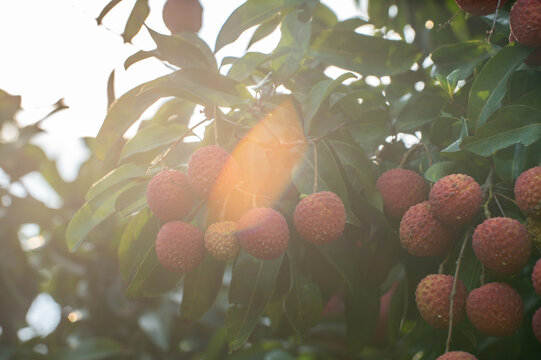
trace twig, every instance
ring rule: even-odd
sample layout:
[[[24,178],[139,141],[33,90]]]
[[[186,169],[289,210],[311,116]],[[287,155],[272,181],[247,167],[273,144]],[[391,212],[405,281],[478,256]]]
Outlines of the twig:
[[[499,196],[513,203],[518,206],[516,201],[510,197],[501,193],[495,193],[496,196]]]
[[[313,141],[311,143],[313,147],[314,157],[314,176],[313,193],[317,193],[318,191],[318,161],[317,146],[317,142]]]
[[[492,186],[491,183],[488,187],[488,194],[486,202],[483,204],[484,214],[485,218],[488,219],[492,217],[489,207],[489,204],[492,199],[493,199],[493,193]]]
[[[492,23],[491,28],[488,32],[488,34],[486,40],[487,43],[490,43],[491,39],[491,37],[493,34],[497,19],[500,6],[501,2],[501,0],[498,0],[496,10],[494,15],[494,19]]]
[[[450,345],[452,339],[453,319],[453,311],[454,299],[456,294],[456,290],[460,268],[464,254],[466,245],[468,241],[471,231],[471,227],[465,234],[464,238],[456,265],[455,273],[454,275],[453,284],[450,296],[449,324],[448,330],[448,334],[445,351],[446,353],[449,351]]]
[[[448,20],[444,23],[439,25],[437,29],[437,31],[440,31],[445,27],[451,24],[451,22],[464,10],[460,9],[459,11]]]
[[[427,145],[421,142],[419,142],[411,147],[404,155],[398,167],[402,168],[406,162],[413,152],[417,150],[418,148],[422,147],[424,148],[428,158],[429,164],[430,167],[432,164],[432,157],[431,157],[429,149]]]
[[[440,263],[438,270],[438,274],[443,274],[444,270],[444,268],[450,259],[452,253],[450,250],[444,260]]]
[[[494,199],[503,217],[506,217],[506,215],[497,197],[494,197]]]

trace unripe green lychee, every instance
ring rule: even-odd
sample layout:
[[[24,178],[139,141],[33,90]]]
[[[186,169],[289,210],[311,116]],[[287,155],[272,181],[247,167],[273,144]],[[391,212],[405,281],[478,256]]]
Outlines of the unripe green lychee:
[[[421,315],[425,321],[436,328],[447,329],[449,325],[450,296],[453,285],[454,277],[449,275],[435,274],[427,276],[420,281],[415,292],[416,304]],[[456,286],[456,293],[453,302],[453,325],[457,324],[465,317],[464,306],[467,294],[467,290],[462,281],[458,280]]]
[[[236,235],[237,223],[230,221],[222,221],[210,225],[205,232],[204,239],[205,246],[208,252],[217,260],[226,261],[235,257],[238,253],[240,249],[239,241]]]
[[[422,177],[414,171],[400,168],[395,168],[384,172],[378,179],[375,186],[382,195],[384,208],[387,214],[396,219],[400,219],[407,210],[412,206],[426,200],[428,192],[428,186]]]
[[[529,217],[541,218],[541,167],[538,166],[523,172],[516,180],[514,189],[515,197],[518,206],[525,215]]]
[[[167,0],[164,6],[162,14],[164,22],[168,29],[174,34],[184,31],[191,32],[197,32],[200,30],[202,22],[202,7],[198,0]]]
[[[511,275],[516,273],[529,261],[531,253],[531,239],[526,227],[518,221],[514,219],[502,217],[495,217],[486,220],[476,227],[473,235],[472,246],[477,257],[485,267],[501,275]]]
[[[161,227],[157,235],[156,244],[156,251],[159,262],[167,269],[173,272],[188,272],[197,267],[204,257],[205,249],[203,242],[203,235],[200,229],[188,223],[180,221],[173,221],[165,224]]]
[[[198,149],[192,154],[188,163],[187,173],[190,184],[199,195],[203,197],[207,197],[211,194],[221,196],[226,195],[234,186],[238,182],[239,172],[237,161],[224,149],[216,145],[210,145]]]
[[[478,360],[476,357],[469,353],[460,351],[452,351],[444,354],[438,357],[436,360]]]
[[[452,230],[439,221],[430,210],[430,205],[428,200],[419,204],[412,206],[404,215],[401,221],[399,229],[399,235],[402,246],[412,255],[419,256],[437,257],[442,255],[449,249],[454,237]]]
[[[541,1],[537,0],[517,0],[510,11],[510,25],[511,31],[516,38],[518,42],[524,45],[532,47],[537,47],[541,46]]]
[[[458,6],[464,11],[470,14],[478,16],[486,15],[491,14],[495,12],[498,5],[498,0],[455,0]],[[500,0],[500,7],[504,5],[508,0]]]
[[[489,336],[502,337],[510,336],[520,327],[523,316],[523,302],[518,292],[509,285],[505,283],[492,282],[471,291],[466,300],[466,312],[469,319],[476,329],[482,333]]]
[[[537,309],[532,318],[532,326],[533,332],[537,340],[541,343],[541,308]]]
[[[270,260],[278,257],[286,251],[289,239],[289,229],[286,219],[277,211],[271,208],[254,208],[242,215],[237,224],[237,234],[241,246],[253,256],[263,260]]]
[[[323,191],[304,197],[297,205],[294,212],[294,223],[295,227],[302,238],[307,241],[316,244],[322,244],[335,241],[342,236],[346,221],[346,215],[345,208],[342,201],[335,193],[327,191]]]
[[[538,259],[533,269],[531,279],[532,277],[532,284],[535,291],[540,297],[541,295],[541,259]]]
[[[479,211],[482,200],[482,193],[481,188],[477,182],[468,175],[460,174],[453,174],[444,177],[437,181],[432,188],[429,194],[431,208],[438,219],[447,225],[457,227],[465,225],[473,220]]]
[[[175,220],[179,220],[186,216],[192,208],[195,200],[192,189],[186,176],[178,170],[171,170],[165,169],[153,177],[149,182],[147,186],[146,193],[147,202],[150,209],[161,221],[166,222]]]

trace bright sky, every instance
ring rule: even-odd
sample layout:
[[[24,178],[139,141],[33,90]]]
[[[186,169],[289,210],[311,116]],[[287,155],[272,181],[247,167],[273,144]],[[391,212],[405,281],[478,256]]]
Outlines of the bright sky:
[[[40,136],[34,141],[43,146],[49,156],[58,159],[61,175],[72,180],[76,175],[79,164],[89,155],[81,145],[81,137],[96,135],[106,114],[106,90],[108,75],[116,68],[115,90],[117,97],[139,84],[170,72],[162,63],[154,59],[143,60],[124,72],[123,63],[128,56],[141,49],[149,50],[155,47],[145,29],[132,40],[132,44],[124,44],[120,36],[135,0],[124,0],[105,17],[103,26],[97,26],[95,19],[109,0],[60,0],[54,1],[32,0],[0,1],[0,88],[14,95],[22,95],[22,105],[25,110],[19,114],[18,119],[23,125],[35,122],[51,110],[49,106],[62,97],[70,108],[51,117],[42,124],[47,133]],[[204,10],[203,26],[199,35],[212,49],[219,30],[231,12],[245,0],[200,0]],[[355,17],[362,13],[352,0],[327,0],[322,2],[333,8],[340,19]],[[161,33],[169,33],[160,17],[165,0],[148,0],[152,11],[146,22],[149,27]],[[248,31],[237,42],[222,49],[218,54],[219,60],[226,56],[241,56],[253,31]],[[257,43],[250,50],[270,52],[279,39],[278,31],[270,40]]]

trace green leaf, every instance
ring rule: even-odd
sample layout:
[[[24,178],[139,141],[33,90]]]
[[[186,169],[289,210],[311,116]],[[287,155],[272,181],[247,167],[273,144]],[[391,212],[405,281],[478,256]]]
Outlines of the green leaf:
[[[143,168],[132,163],[127,163],[116,168],[112,170],[107,174],[93,184],[90,188],[85,196],[85,200],[89,201],[111,187],[119,184],[126,181],[136,178],[144,177],[146,174],[146,169]]]
[[[318,83],[313,87],[302,105],[302,109],[304,121],[304,128],[306,133],[309,133],[312,127],[312,121],[324,101],[328,98],[330,94],[346,80],[356,76],[351,73],[346,73],[333,80],[324,80]]]
[[[345,314],[347,338],[349,347],[354,351],[360,351],[371,339],[379,317],[379,307],[380,301],[379,290],[376,288],[365,286],[358,284],[353,289],[349,288],[346,289],[344,300],[345,306]]]
[[[495,152],[493,157],[495,170],[500,179],[509,184],[514,184],[516,179],[527,167],[527,147],[521,144],[515,144],[515,145]]]
[[[110,358],[114,356],[120,357],[123,350],[122,345],[113,340],[106,338],[92,338],[83,340],[73,349],[62,350],[52,356],[52,360],[94,360]]]
[[[139,261],[141,261],[148,250],[144,245],[146,242],[152,244],[155,240],[159,225],[156,221],[150,221],[151,215],[149,209],[143,209],[142,211],[130,218],[121,236],[118,248],[119,264],[120,273],[124,281],[128,281],[134,273]]]
[[[238,257],[234,266],[229,292],[229,306],[226,316],[226,323],[228,343],[231,350],[236,350],[242,347],[259,321],[272,295],[276,280],[283,259],[283,255],[273,260],[259,260],[242,250]]]
[[[247,52],[244,56],[240,58],[235,60],[233,64],[228,73],[228,77],[229,77],[237,81],[242,81],[246,79],[256,68],[265,62],[269,60],[269,55],[257,52]]]
[[[152,124],[139,131],[134,137],[127,141],[122,150],[120,156],[120,161],[121,161],[133,155],[151,150],[171,144],[177,140],[185,133],[188,128],[184,125],[174,123],[167,126],[163,126],[159,124]]]
[[[111,0],[102,10],[99,15],[96,19],[98,25],[101,25],[102,23],[103,18],[107,15],[107,13],[119,3],[123,0]]]
[[[429,168],[425,171],[424,176],[428,181],[432,182],[436,182],[443,177],[455,173],[460,172],[460,163],[456,161],[441,161],[434,164]]]
[[[130,42],[133,38],[141,29],[144,23],[150,12],[150,8],[148,4],[148,0],[137,0],[131,13],[127,21],[124,31],[122,35],[125,43]]]
[[[355,265],[355,250],[351,244],[345,238],[331,243],[316,246],[318,250],[328,262],[330,264],[335,268],[350,289],[355,289],[356,283],[358,276],[357,269]]]
[[[434,63],[432,70],[432,76],[439,75],[446,77],[454,71],[458,70],[457,76],[457,80],[465,79],[470,76],[477,65],[497,53],[499,47],[483,40],[471,40],[456,44],[444,45],[438,48],[431,53],[431,58]]]
[[[275,16],[259,25],[254,33],[251,38],[247,46],[247,49],[252,45],[258,41],[266,37],[272,33],[277,28],[281,21],[281,18],[279,14],[276,14]]]
[[[517,143],[527,146],[532,144],[541,138],[541,111],[530,107],[519,105],[511,105],[502,108],[485,124],[479,128],[475,135],[464,139],[462,143],[462,148],[482,156],[489,156],[498,150],[508,147]]]
[[[252,100],[252,96],[242,84],[213,72],[201,69],[182,69],[170,74],[166,75],[149,82],[140,85],[131,90],[115,101],[110,108],[96,139],[94,150],[98,159],[104,160],[113,146],[148,107],[162,97],[174,96],[182,98],[207,106],[230,106]]]
[[[304,0],[248,0],[236,9],[228,18],[222,27],[217,37],[214,51],[217,52],[223,47],[235,41],[244,31],[253,26],[264,22],[275,16],[278,12],[301,4]]]
[[[286,54],[273,59],[271,64],[272,74],[274,79],[277,84],[281,84],[288,80],[297,70],[301,64],[305,56],[310,43],[311,29],[311,23],[299,21],[299,17],[302,10],[289,12],[283,19],[281,27],[281,39],[274,53],[281,53],[285,51]]]
[[[223,274],[225,267],[225,262],[216,260],[207,253],[202,263],[194,270],[184,277],[183,296],[181,307],[181,317],[191,320],[195,320],[206,313],[213,303],[222,285]]]
[[[452,153],[461,151],[460,146],[462,143],[463,139],[467,137],[469,135],[466,121],[463,119],[461,119],[461,125],[459,138],[440,152],[445,153]]]
[[[440,91],[434,91],[434,89],[426,89],[426,90],[413,96],[397,117],[396,128],[398,131],[405,132],[410,132],[417,129],[426,124],[436,119],[440,113],[442,107],[447,100]]]
[[[147,206],[146,191],[147,185],[146,181],[136,185],[125,191],[118,197],[115,203],[115,208],[118,213],[123,217],[128,216],[137,212]]]
[[[400,74],[406,71],[421,57],[421,53],[417,47],[402,41],[397,41],[389,40],[372,36],[361,35],[352,31],[336,30],[323,30],[309,49],[309,55],[317,59],[330,65],[334,65],[345,69],[357,72],[363,75],[372,75],[379,76]]]
[[[515,43],[513,43],[500,50],[497,54],[488,61],[474,81],[470,92],[468,108],[467,112],[469,120],[474,124],[476,128],[480,128],[494,111],[500,107],[500,102],[504,97],[507,90],[507,83],[510,77],[519,66],[523,63],[527,56],[531,53],[532,49]]]

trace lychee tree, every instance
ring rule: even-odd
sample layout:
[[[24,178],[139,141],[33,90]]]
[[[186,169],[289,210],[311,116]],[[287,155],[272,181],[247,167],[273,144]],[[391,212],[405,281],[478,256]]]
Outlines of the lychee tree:
[[[207,339],[198,342],[180,338],[168,321],[155,323],[164,338],[178,340],[184,358],[261,358],[265,356],[289,359],[412,359],[460,358],[497,359],[538,359],[541,351],[538,314],[532,330],[532,317],[541,304],[530,277],[539,254],[541,190],[541,73],[531,58],[531,27],[540,26],[538,1],[457,1],[445,1],[369,0],[367,17],[340,21],[330,8],[316,0],[247,0],[230,15],[211,47],[191,31],[165,35],[147,28],[157,49],[138,52],[126,60],[125,67],[153,56],[172,67],[171,73],[138,86],[113,101],[97,137],[90,144],[94,158],[102,162],[105,176],[89,187],[85,203],[72,218],[66,232],[67,246],[76,253],[84,242],[94,242],[102,225],[114,223],[116,231],[109,240],[118,250],[118,269],[128,297],[157,297],[181,310],[171,321],[188,320],[196,324],[211,324]],[[242,57],[227,57],[217,64],[219,51],[255,26],[249,46],[280,28],[280,41],[269,55],[248,50]],[[136,1],[123,38],[128,41],[143,27],[148,11],[147,1]],[[140,121],[135,135],[127,140],[124,135],[156,101],[160,107],[153,117]],[[204,128],[198,142],[184,141]],[[99,17],[100,21],[118,1],[112,1]],[[172,346],[163,353],[178,354],[178,347]],[[510,18],[515,40],[510,44]]]

